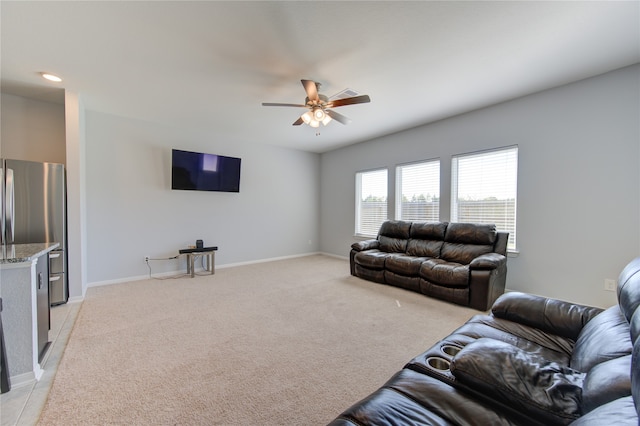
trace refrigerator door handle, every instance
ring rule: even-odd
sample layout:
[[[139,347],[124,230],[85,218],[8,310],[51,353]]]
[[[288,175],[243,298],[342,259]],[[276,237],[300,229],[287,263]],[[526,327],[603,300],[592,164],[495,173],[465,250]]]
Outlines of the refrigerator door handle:
[[[5,190],[4,167],[4,161],[0,161],[0,242],[3,246],[6,244],[5,221],[6,221],[5,214],[5,203],[4,194]]]
[[[13,170],[7,168],[5,173],[6,173],[5,216],[6,225],[7,243],[13,243],[14,239],[15,227],[15,222],[14,218],[15,212],[15,203],[14,180]]]

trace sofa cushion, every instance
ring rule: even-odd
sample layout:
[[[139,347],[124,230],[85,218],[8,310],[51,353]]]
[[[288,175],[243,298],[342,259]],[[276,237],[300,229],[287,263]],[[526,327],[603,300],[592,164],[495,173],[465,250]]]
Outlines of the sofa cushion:
[[[622,357],[603,362],[594,366],[587,374],[583,384],[582,399],[582,413],[585,414],[601,405],[605,404],[619,398],[631,395],[631,380],[630,375],[632,358],[630,354]]]
[[[474,259],[479,256],[493,251],[493,245],[487,245],[465,244],[444,242],[441,250],[440,257],[445,260],[462,264],[467,265]]]
[[[488,337],[508,343],[528,352],[537,354],[549,360],[569,366],[575,341],[568,338],[548,333],[536,328],[516,322],[494,317],[490,315],[475,315],[464,324],[454,331],[454,335],[460,334],[476,340],[483,337]]]
[[[326,426],[363,425],[414,425],[418,424],[440,426],[448,426],[452,423],[443,418],[433,410],[429,410],[419,403],[399,392],[386,388],[381,388],[344,411],[341,415]]]
[[[449,223],[445,232],[444,243],[442,247],[440,257],[451,262],[455,262],[463,264],[468,264],[475,258],[483,254],[493,252],[493,248],[497,236],[496,225],[484,224],[458,223]]]
[[[368,419],[358,425],[368,424],[373,425],[428,425],[433,426],[442,424],[447,426],[458,425],[471,425],[512,426],[516,424],[526,424],[528,419],[520,420],[519,416],[515,417],[494,409],[491,405],[487,405],[472,397],[464,391],[452,387],[436,378],[408,369],[403,369],[385,383],[384,388],[392,390],[417,402],[426,409],[438,414],[447,420],[442,423],[434,422],[430,419],[426,422],[419,418],[411,419],[406,422],[377,423]]]
[[[382,269],[372,269],[364,267],[356,263],[354,269],[355,276],[374,282],[384,284],[386,283],[385,278],[385,271]]]
[[[384,269],[384,283],[394,286],[417,292],[420,292],[420,278],[417,276],[408,276],[401,274],[394,273],[387,269]]]
[[[468,265],[463,265],[459,263],[449,262],[443,259],[435,259],[429,258],[422,263],[420,269],[420,276],[429,282],[451,287],[464,287],[468,286],[469,280],[469,269]]]
[[[384,269],[385,260],[389,255],[389,253],[381,251],[377,249],[373,249],[356,253],[354,257],[356,264],[372,269],[376,269],[379,270]]]
[[[640,309],[636,311],[636,312],[632,317],[630,323],[630,329],[632,342],[636,342],[640,340]]]
[[[408,255],[414,256],[425,257],[438,258],[440,255],[441,248],[443,244],[443,241],[432,240],[410,239],[408,242],[406,251]]]
[[[447,227],[444,239],[445,242],[464,244],[487,245],[493,246],[496,240],[497,233],[495,224],[482,224],[460,223],[449,223]]]
[[[575,345],[571,360],[571,367],[579,371],[588,372],[595,365],[608,360],[631,354],[632,348],[629,324],[617,305],[607,309],[590,320],[583,328],[579,335]]]
[[[413,222],[410,229],[410,239],[429,240],[439,240],[443,242],[448,223],[446,222]]]
[[[447,222],[414,222],[411,227],[410,232],[410,239],[407,246],[407,254],[415,256],[419,256],[436,258],[440,257],[441,250],[448,224]]]
[[[492,314],[496,317],[527,325],[535,329],[539,329],[546,332],[576,340],[585,324],[603,311],[602,309],[573,303],[515,291],[501,295],[491,307]]]
[[[631,322],[631,318],[640,304],[640,256],[630,262],[619,275],[617,286],[617,297],[622,311],[629,322]]]
[[[410,221],[390,220],[382,223],[379,232],[379,236],[383,236],[400,239],[409,239],[410,235],[410,229],[412,224]]]
[[[634,404],[634,399],[629,395],[628,397],[620,398],[604,405],[600,406],[579,418],[570,425],[573,426],[600,426],[604,425],[627,426],[638,426],[638,414],[635,409]]]
[[[507,343],[487,338],[481,338],[462,349],[451,361],[451,373],[461,382],[483,395],[497,401],[501,401],[513,409],[549,424],[567,424],[580,416],[581,394],[584,374],[534,354],[529,353]]]
[[[380,250],[386,252],[405,252],[410,230],[411,222],[405,221],[397,221],[386,221],[381,225],[378,236]]]
[[[383,236],[379,236],[380,246],[380,250],[385,252],[392,253],[403,253],[406,251],[407,245],[408,240],[389,237]]]
[[[469,286],[461,287],[450,287],[432,283],[422,278],[419,278],[419,282],[420,292],[428,296],[454,303],[466,306],[469,306]]]
[[[390,254],[385,261],[385,269],[395,273],[407,276],[413,276],[418,277],[421,265],[426,259],[425,257],[418,257],[401,254]]]
[[[636,339],[634,342],[632,356],[631,379],[632,393],[635,404],[636,411],[640,414],[640,339]]]

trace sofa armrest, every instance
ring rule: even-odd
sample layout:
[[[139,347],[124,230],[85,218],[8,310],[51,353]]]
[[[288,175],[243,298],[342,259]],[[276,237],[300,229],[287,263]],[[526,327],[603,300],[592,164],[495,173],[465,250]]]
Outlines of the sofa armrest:
[[[540,330],[575,340],[585,324],[604,310],[602,309],[534,295],[517,292],[509,292],[499,297],[493,305],[491,311],[494,316],[536,328]]]
[[[506,257],[500,254],[496,253],[486,253],[475,258],[470,262],[469,267],[472,270],[488,270],[495,269],[506,263]]]
[[[371,240],[366,240],[357,242],[352,244],[351,248],[356,251],[361,251],[373,249],[378,249],[380,244],[378,240],[376,239],[369,239]]]

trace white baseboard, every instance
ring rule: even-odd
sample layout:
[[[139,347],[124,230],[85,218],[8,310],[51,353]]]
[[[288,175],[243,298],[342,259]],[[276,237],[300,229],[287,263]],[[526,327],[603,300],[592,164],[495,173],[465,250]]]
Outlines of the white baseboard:
[[[296,258],[305,257],[322,253],[318,252],[311,252],[313,253],[308,253],[293,255],[285,256],[270,258],[241,262],[234,263],[222,265],[219,266],[220,269],[247,265],[263,263]]]
[[[349,256],[344,256],[331,253],[322,252],[318,253],[329,257],[331,257],[336,258],[342,260],[349,260]]]
[[[43,370],[38,367],[37,371],[33,371],[21,374],[13,375],[15,376],[10,376],[11,388],[17,388],[29,385],[32,385],[38,381],[42,376]]]
[[[154,277],[163,278],[184,274],[186,275],[186,271],[182,270],[175,270],[166,272],[156,273],[151,278],[149,274],[145,275],[127,277],[111,280],[99,281],[88,283],[86,287],[96,287],[135,281],[146,280]],[[322,252],[313,252],[309,253],[261,259],[249,261],[215,265],[215,269],[221,269],[240,266],[290,259],[320,254],[345,259],[344,257]],[[196,273],[204,271],[196,269]],[[84,300],[82,298],[78,301]]]

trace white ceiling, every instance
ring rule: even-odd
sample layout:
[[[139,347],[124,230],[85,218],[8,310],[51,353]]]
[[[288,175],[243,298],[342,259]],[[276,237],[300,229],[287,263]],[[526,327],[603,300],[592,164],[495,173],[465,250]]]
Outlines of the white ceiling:
[[[201,129],[219,141],[263,143],[315,152],[323,152],[571,82],[640,62],[640,2],[587,1],[442,2],[398,1],[384,2],[264,1],[256,2],[174,1],[170,2],[10,1],[0,1],[1,27],[1,79],[3,92],[50,99],[60,97],[60,86],[80,94],[86,109],[171,125]],[[304,103],[303,77],[323,83],[320,92],[328,96],[348,88],[370,95],[372,103],[340,107],[337,111],[354,120],[348,126],[333,122],[317,131],[307,126],[291,126],[305,109],[261,106],[261,102]],[[65,80],[58,87],[40,78],[41,70],[56,73]]]

